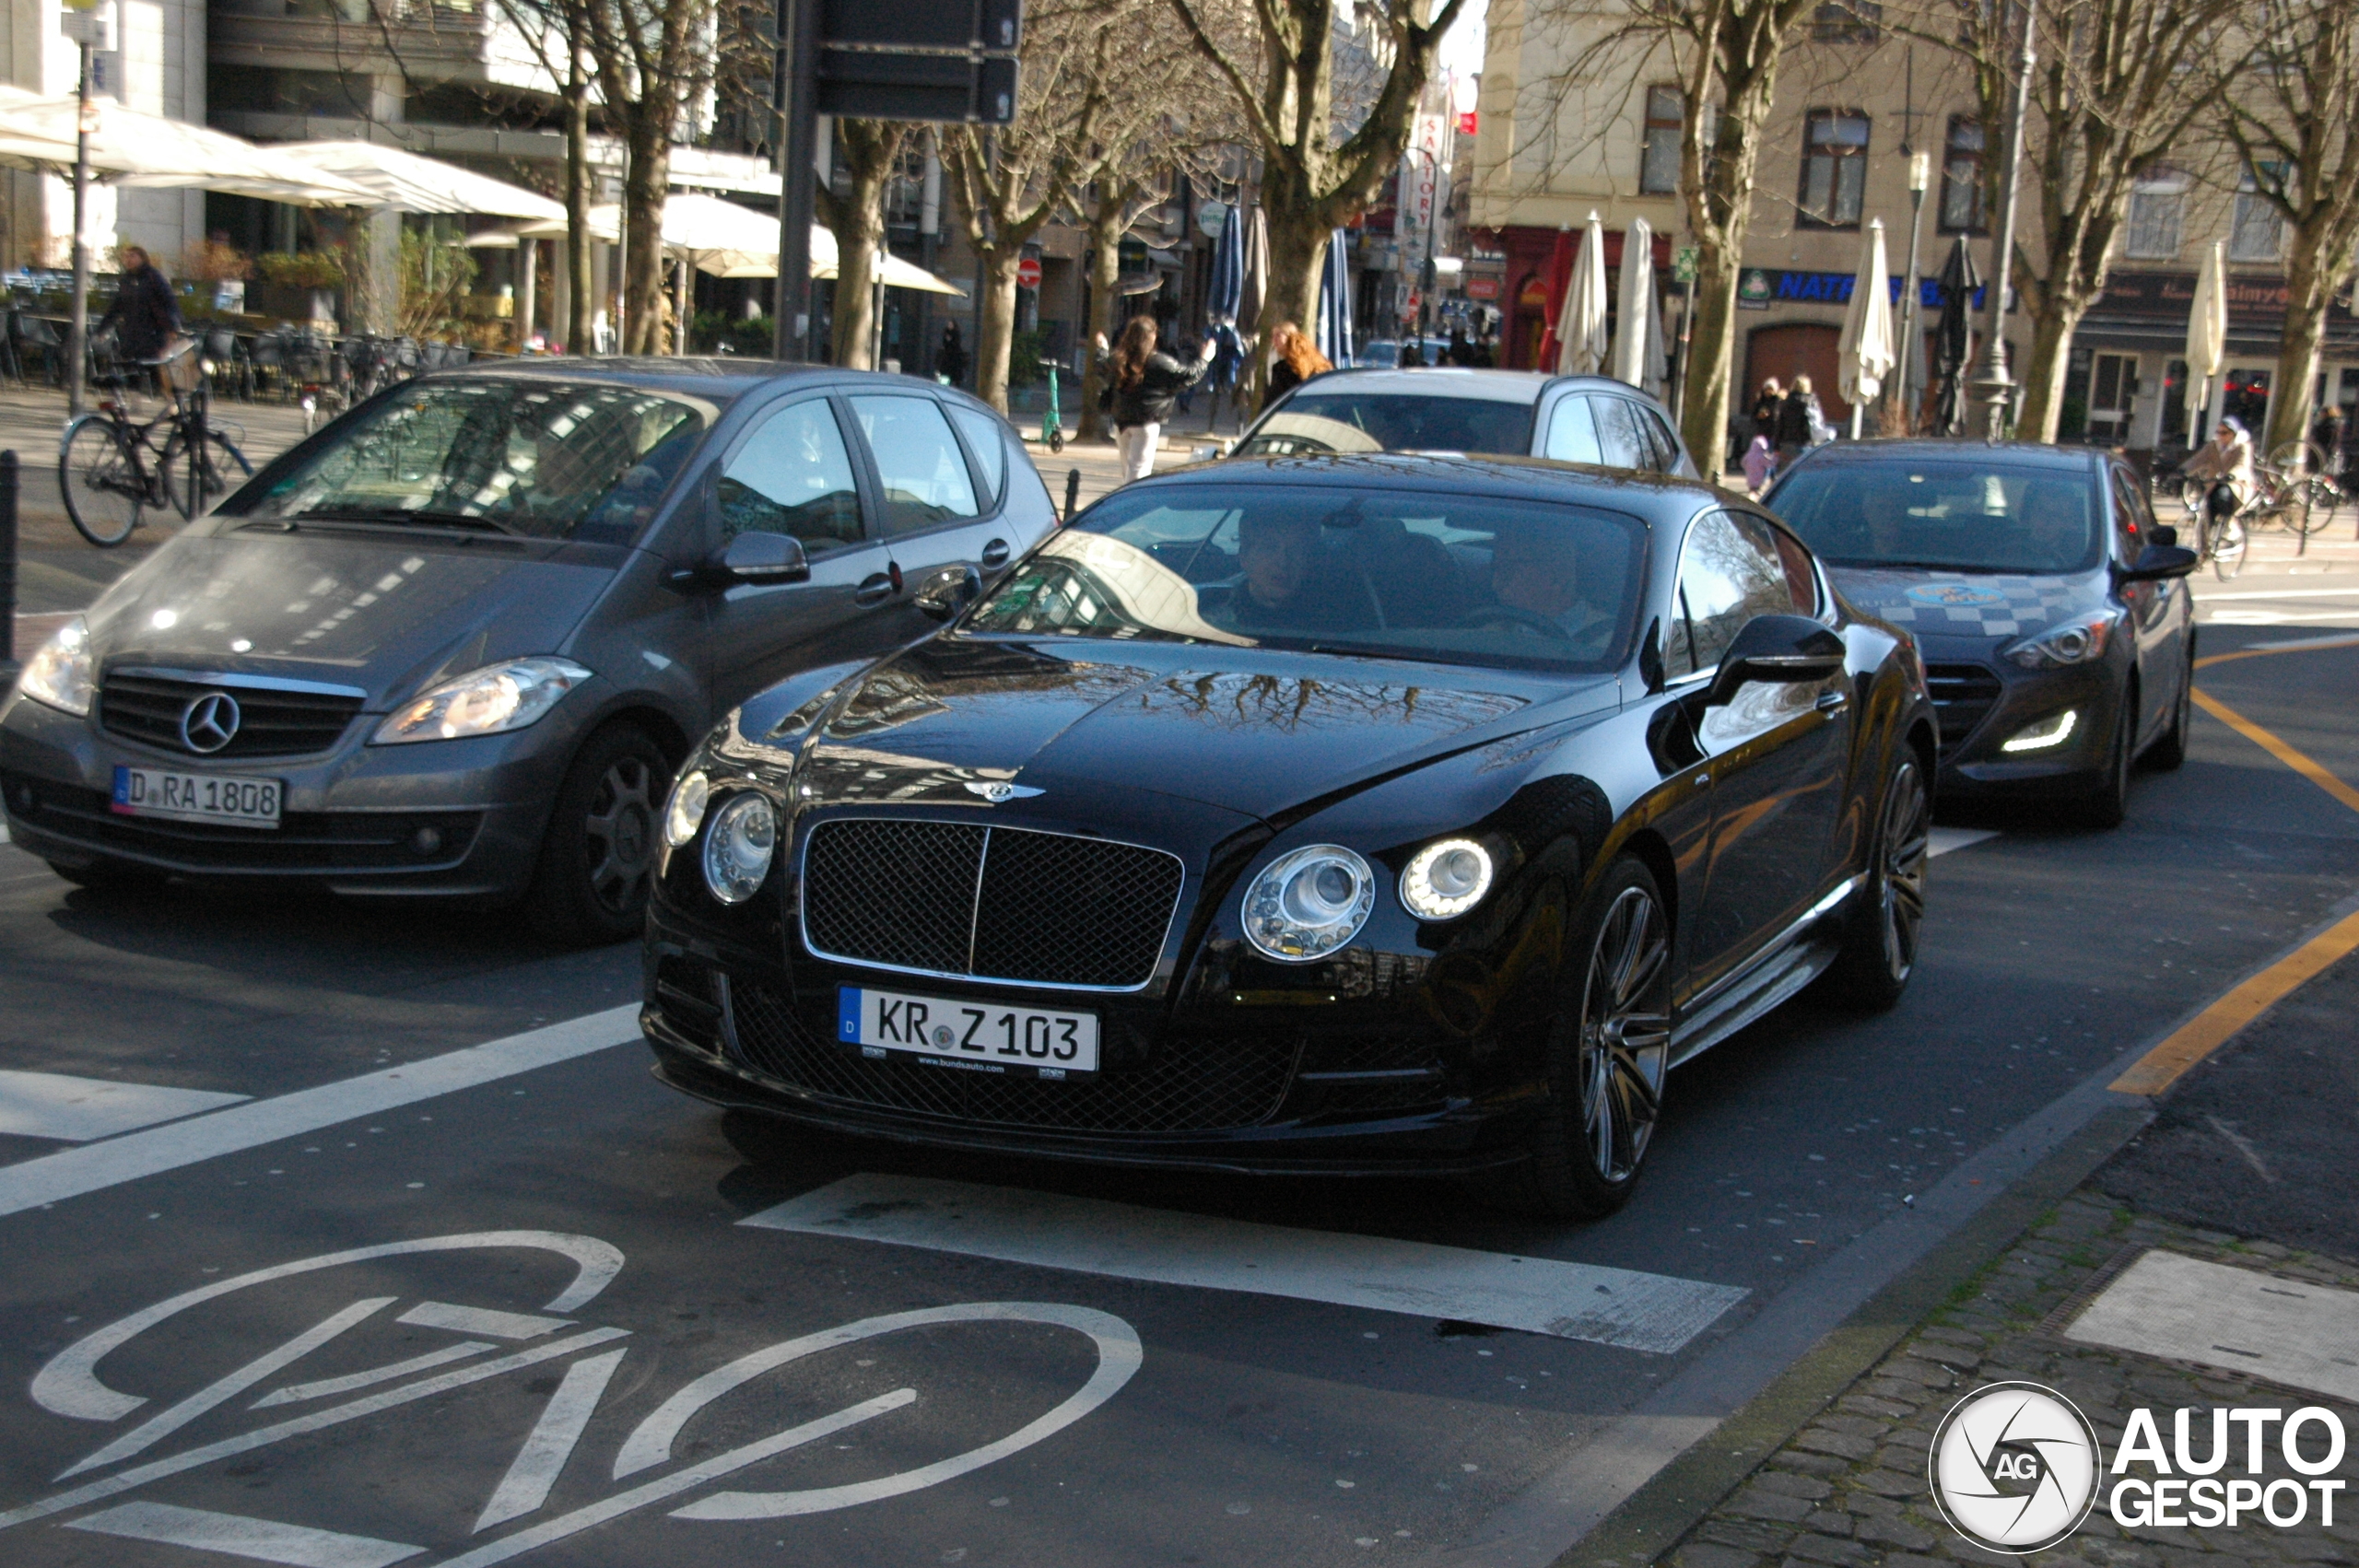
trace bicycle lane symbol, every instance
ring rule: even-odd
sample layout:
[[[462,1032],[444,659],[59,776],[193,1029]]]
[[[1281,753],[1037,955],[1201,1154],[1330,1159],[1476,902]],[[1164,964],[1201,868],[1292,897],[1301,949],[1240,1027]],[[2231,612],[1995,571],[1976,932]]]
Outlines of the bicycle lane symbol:
[[[593,1351],[628,1338],[629,1329],[425,1300],[393,1321],[482,1336],[361,1373],[276,1387],[250,1407],[261,1410],[356,1392],[350,1400],[139,1463],[129,1463],[212,1410],[258,1387],[401,1298],[360,1298],[119,1435],[58,1474],[57,1482],[93,1478],[0,1514],[0,1531],[106,1502],[165,1479],[545,1363],[573,1359],[468,1532],[474,1538],[540,1512],[630,1347]],[[1057,1303],[983,1302],[885,1314],[765,1346],[693,1379],[665,1399],[624,1439],[611,1470],[616,1483],[670,1464],[675,1442],[691,1418],[744,1384],[822,1352],[924,1327],[963,1323],[1032,1324],[1072,1330],[1093,1341],[1097,1364],[1081,1386],[1039,1417],[997,1439],[932,1463],[857,1483],[777,1492],[716,1491],[669,1512],[675,1520],[737,1521],[804,1515],[873,1503],[941,1484],[1039,1443],[1106,1404],[1141,1367],[1144,1351],[1135,1330],[1119,1316]],[[486,1249],[536,1248],[571,1260],[576,1275],[542,1310],[570,1314],[596,1298],[622,1269],[623,1253],[595,1237],[541,1231],[491,1231],[431,1237],[346,1250],[267,1268],[189,1291],[121,1318],[60,1352],[31,1380],[33,1401],[57,1416],[116,1422],[152,1401],[109,1387],[98,1376],[100,1360],[170,1317],[242,1290],[334,1267],[402,1256]],[[758,1463],[917,1403],[918,1390],[902,1387],[624,1488],[599,1500],[438,1559],[436,1568],[483,1568],[697,1490]],[[132,1502],[65,1521],[67,1527],[231,1550],[215,1543],[222,1521],[256,1536],[329,1537],[332,1533]],[[430,1547],[333,1537],[378,1550],[372,1560],[387,1563],[426,1554]],[[153,1533],[157,1519],[202,1518],[214,1538]],[[522,1343],[503,1355],[492,1339]]]

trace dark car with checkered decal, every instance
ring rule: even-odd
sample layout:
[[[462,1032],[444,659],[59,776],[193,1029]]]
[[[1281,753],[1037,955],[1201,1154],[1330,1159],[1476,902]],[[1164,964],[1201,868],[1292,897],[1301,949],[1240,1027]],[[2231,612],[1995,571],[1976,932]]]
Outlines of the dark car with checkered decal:
[[[1836,444],[1815,450],[1781,478],[1764,500],[1813,548],[1848,600],[1915,636],[1941,720],[1941,787],[1945,799],[1987,796],[2055,798],[2097,827],[2121,822],[2135,766],[2177,767],[2185,756],[2196,634],[2190,593],[2182,580],[2197,560],[2152,513],[2145,486],[2128,464],[2107,451],[2013,443],[1902,440]]]

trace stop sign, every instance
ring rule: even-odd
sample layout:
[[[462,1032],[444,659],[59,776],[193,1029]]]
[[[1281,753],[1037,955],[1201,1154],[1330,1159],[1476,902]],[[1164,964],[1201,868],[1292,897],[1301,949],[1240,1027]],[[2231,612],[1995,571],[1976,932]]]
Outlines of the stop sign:
[[[1038,287],[1042,275],[1041,263],[1037,258],[1026,257],[1019,260],[1015,275],[1019,287],[1029,289]]]

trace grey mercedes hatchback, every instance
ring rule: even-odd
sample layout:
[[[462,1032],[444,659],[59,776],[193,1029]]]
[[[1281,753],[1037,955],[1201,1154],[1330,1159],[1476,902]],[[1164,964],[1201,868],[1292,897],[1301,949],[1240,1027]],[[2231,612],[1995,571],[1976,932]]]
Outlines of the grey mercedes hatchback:
[[[32,656],[0,709],[0,797],[14,840],[85,885],[159,878],[285,879],[353,894],[520,901],[543,933],[577,943],[617,940],[640,930],[665,790],[675,761],[742,698],[809,664],[882,654],[929,631],[1057,525],[1053,503],[1006,422],[964,393],[903,377],[725,359],[560,359],[429,376],[383,392],[291,450],[124,577]]]

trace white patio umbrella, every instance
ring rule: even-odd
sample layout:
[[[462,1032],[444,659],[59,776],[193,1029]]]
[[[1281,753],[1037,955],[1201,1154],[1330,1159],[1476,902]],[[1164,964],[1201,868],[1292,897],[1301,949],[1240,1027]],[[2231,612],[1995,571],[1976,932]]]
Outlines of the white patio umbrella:
[[[439,160],[393,147],[352,139],[287,144],[267,150],[362,187],[376,196],[374,205],[414,213],[475,213],[534,220],[563,219],[563,205],[537,193]]]
[[[2198,281],[2186,339],[2187,386],[2186,394],[2190,447],[2207,439],[2209,433],[2203,427],[2203,414],[2209,404],[2212,384],[2224,369],[2227,321],[2224,268],[2224,241],[2215,240],[2206,252]]]
[[[715,277],[769,277],[777,275],[778,236],[775,220],[763,214],[714,198],[678,193],[668,199],[663,228],[666,246],[685,255],[697,269]],[[898,257],[882,257],[880,281],[886,286],[963,297],[967,291]],[[466,244],[478,248],[513,246],[519,239],[560,238],[567,232],[563,219],[528,223],[469,236]],[[830,280],[838,275],[839,254],[833,231],[815,223],[809,243],[812,277]],[[588,211],[589,227],[594,238],[611,242],[616,236],[618,208],[611,203]]]
[[[1863,245],[1837,348],[1839,390],[1850,405],[1850,437],[1857,440],[1861,433],[1863,407],[1881,393],[1884,378],[1891,372],[1896,358],[1889,288],[1884,232],[1880,219],[1872,222]]]
[[[367,187],[224,133],[97,99],[92,103],[97,124],[89,138],[89,163],[95,176],[117,187],[210,189],[297,205],[370,205],[375,200]],[[77,98],[65,96],[0,101],[0,162],[70,177],[76,159]]]
[[[1647,377],[1649,339],[1659,334],[1659,327],[1650,324],[1655,315],[1651,227],[1644,217],[1634,218],[1624,239],[1618,293],[1618,323],[1612,352],[1610,374],[1633,386],[1644,386]]]
[[[1604,368],[1608,354],[1606,273],[1603,256],[1604,234],[1598,213],[1590,212],[1580,250],[1576,259],[1558,328],[1561,347],[1556,370],[1560,374],[1595,374]]]

